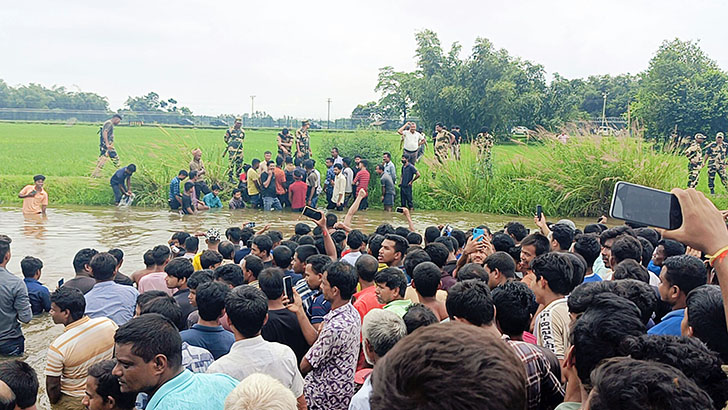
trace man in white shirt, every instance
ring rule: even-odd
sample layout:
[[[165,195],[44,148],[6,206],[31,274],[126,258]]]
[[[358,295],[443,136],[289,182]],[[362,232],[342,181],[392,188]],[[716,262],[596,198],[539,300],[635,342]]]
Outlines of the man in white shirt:
[[[393,184],[396,186],[396,168],[395,166],[391,160],[391,155],[388,151],[383,154],[383,164],[384,172],[388,174],[392,179]]]
[[[219,358],[208,368],[207,373],[223,373],[235,378],[241,380],[254,373],[262,373],[273,377],[292,391],[297,400],[299,409],[305,410],[307,407],[303,392],[303,379],[299,370],[295,354],[291,348],[279,343],[265,341],[261,335],[261,330],[268,317],[268,299],[262,291],[252,286],[240,286],[233,289],[226,298],[225,309],[236,341],[232,346],[229,353]]]
[[[401,146],[403,147],[404,155],[410,156],[410,161],[414,164],[417,158],[417,152],[420,146],[425,143],[425,137],[421,133],[417,132],[416,124],[413,122],[407,122],[396,131],[402,136],[401,141]]]

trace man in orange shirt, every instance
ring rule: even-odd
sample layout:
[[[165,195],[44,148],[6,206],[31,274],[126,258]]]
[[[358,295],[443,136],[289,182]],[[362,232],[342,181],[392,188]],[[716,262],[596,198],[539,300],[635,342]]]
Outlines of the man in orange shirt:
[[[362,290],[354,294],[355,299],[354,306],[359,313],[362,319],[370,310],[383,307],[383,305],[377,301],[375,290],[374,277],[378,268],[378,261],[371,255],[364,254],[359,257],[355,263],[356,270],[359,278],[359,284]]]
[[[45,177],[44,175],[36,175],[34,178],[34,185],[27,185],[19,192],[18,197],[24,200],[22,208],[24,214],[45,214],[48,203],[48,194],[43,188]]]

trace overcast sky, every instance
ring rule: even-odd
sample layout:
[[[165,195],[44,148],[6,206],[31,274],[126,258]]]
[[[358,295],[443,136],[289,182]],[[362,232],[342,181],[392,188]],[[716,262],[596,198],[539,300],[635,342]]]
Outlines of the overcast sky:
[[[199,114],[242,113],[251,111],[251,95],[256,95],[254,108],[279,116],[326,118],[328,97],[332,99],[331,118],[348,116],[356,104],[377,99],[374,88],[379,67],[391,65],[398,70],[414,70],[415,31],[428,28],[437,32],[446,51],[455,40],[463,45],[463,56],[468,55],[476,37],[487,37],[499,48],[506,48],[511,54],[543,65],[549,74],[556,72],[569,78],[598,74],[636,73],[643,70],[663,40],[676,38],[699,40],[701,47],[724,68],[728,68],[727,30],[728,2],[662,0],[658,1],[541,1],[430,1],[367,0],[358,2],[338,1],[152,1],[98,2],[65,0],[11,2],[0,9],[0,77],[13,86],[33,82],[95,92],[108,97],[113,110],[121,108],[127,97],[155,91],[165,98],[173,97]]]

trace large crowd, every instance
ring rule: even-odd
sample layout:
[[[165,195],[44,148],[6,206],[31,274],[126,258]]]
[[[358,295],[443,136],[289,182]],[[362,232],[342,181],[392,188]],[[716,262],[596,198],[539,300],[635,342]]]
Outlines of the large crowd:
[[[407,207],[402,214],[408,226],[379,225],[373,232],[364,232],[351,223],[367,193],[359,191],[342,222],[332,212],[308,223],[298,223],[290,236],[264,227],[257,231],[246,225],[193,233],[179,232],[144,253],[144,270],[122,273],[124,250],[80,249],[72,260],[76,275],[51,292],[40,281],[44,262],[29,255],[21,261],[23,280],[6,270],[12,247],[11,237],[0,236],[0,354],[23,356],[24,340],[21,325],[46,312],[65,331],[48,345],[44,370],[45,391],[53,409],[442,409],[723,409],[728,399],[728,334],[722,285],[728,284],[728,232],[723,215],[702,193],[675,189],[682,208],[684,225],[676,231],[661,231],[632,224],[607,227],[605,220],[579,228],[570,220],[549,221],[542,215],[534,217],[535,230],[513,221],[500,229],[483,225],[464,231],[446,224],[415,231]],[[0,361],[0,409],[35,407],[40,376],[21,359]]]

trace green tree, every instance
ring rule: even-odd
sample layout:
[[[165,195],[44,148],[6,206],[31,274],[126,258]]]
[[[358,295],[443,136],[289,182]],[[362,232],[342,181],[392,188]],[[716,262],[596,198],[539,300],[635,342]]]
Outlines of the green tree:
[[[387,118],[397,118],[406,121],[408,115],[410,115],[413,104],[411,87],[414,76],[410,73],[394,71],[393,67],[387,66],[379,69],[378,82],[374,90],[382,94],[377,104],[377,114]]]
[[[680,134],[709,133],[725,130],[728,125],[728,76],[703,51],[696,42],[676,40],[664,41],[650,62],[648,70],[640,75],[640,83],[633,106],[635,115],[643,120],[646,128],[646,135],[653,138],[666,138],[677,125]]]

